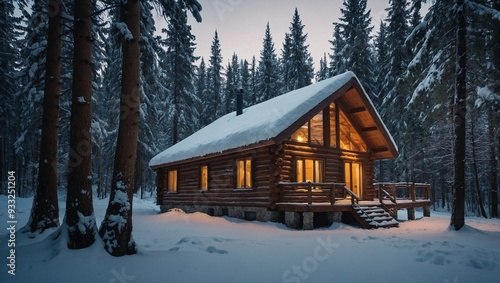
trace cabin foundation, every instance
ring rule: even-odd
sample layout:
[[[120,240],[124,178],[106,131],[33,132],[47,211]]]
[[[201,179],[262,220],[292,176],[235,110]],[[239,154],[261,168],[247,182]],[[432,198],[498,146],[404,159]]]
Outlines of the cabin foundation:
[[[248,207],[226,206],[217,206],[199,205],[193,206],[189,205],[169,204],[160,205],[160,209],[162,213],[174,209],[179,209],[187,213],[192,213],[199,212],[207,214],[211,216],[226,216],[241,219],[252,221],[255,220],[263,222],[279,222],[279,212],[269,210],[263,207]]]

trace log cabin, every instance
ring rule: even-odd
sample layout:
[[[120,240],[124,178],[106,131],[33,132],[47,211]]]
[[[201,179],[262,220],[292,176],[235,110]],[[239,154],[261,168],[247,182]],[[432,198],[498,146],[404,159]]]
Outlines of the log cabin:
[[[251,220],[283,222],[289,227],[299,229],[311,229],[350,219],[365,228],[398,226],[397,209],[408,208],[409,218],[415,207],[424,207],[424,215],[429,216],[429,186],[425,184],[401,183],[375,183],[374,161],[382,159],[390,159],[398,156],[398,149],[391,135],[382,121],[373,104],[354,73],[347,72],[303,88],[292,91],[256,105],[243,109],[241,95],[237,99],[237,110],[220,118],[154,157],[149,165],[157,173],[157,203],[163,212],[176,207],[188,212],[202,212],[217,216],[228,216]]]

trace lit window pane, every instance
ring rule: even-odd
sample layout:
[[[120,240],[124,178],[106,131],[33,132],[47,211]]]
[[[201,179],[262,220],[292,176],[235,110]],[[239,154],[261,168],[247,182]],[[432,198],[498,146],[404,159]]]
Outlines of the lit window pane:
[[[313,160],[309,159],[306,159],[305,162],[305,175],[306,181],[314,181],[313,178]]]
[[[314,171],[315,176],[314,177],[314,182],[322,182],[323,162],[319,160],[315,160],[314,165],[315,166]]]
[[[177,170],[170,170],[172,171],[168,171],[168,191],[171,192],[176,192],[177,190]]]
[[[244,160],[238,160],[238,164],[237,168],[238,172],[237,177],[237,186],[238,188],[242,188],[244,184]]]
[[[365,152],[367,151],[367,147],[363,140],[359,134],[351,123],[342,111],[340,111],[340,119],[339,123],[340,129],[340,147],[343,149],[355,151]]]
[[[304,143],[308,143],[308,131],[309,123],[307,122],[292,135],[292,140],[297,142]]]
[[[245,180],[246,178],[245,187],[247,188],[251,188],[251,161],[249,160],[245,160],[246,165],[245,172]]]
[[[237,177],[236,175],[237,181],[237,188],[250,188],[252,187],[251,176],[251,167],[252,167],[250,159],[242,159],[237,161]]]
[[[303,160],[297,160],[296,170],[297,172],[297,182],[304,182],[304,170],[303,166],[304,166]]]
[[[330,146],[333,147],[337,147],[336,122],[336,118],[335,105],[336,104],[332,103],[330,105]]]
[[[323,138],[324,140],[323,129],[323,111],[319,111],[321,112],[319,113],[312,118],[310,124],[310,134],[311,132],[310,143],[312,144],[323,145],[324,143]]]
[[[200,180],[201,185],[201,189],[204,190],[208,190],[208,166],[202,166],[201,169],[201,182]]]

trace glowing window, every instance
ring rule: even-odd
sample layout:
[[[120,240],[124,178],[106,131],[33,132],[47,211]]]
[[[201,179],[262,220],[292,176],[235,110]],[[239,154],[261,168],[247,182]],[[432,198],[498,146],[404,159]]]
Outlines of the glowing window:
[[[168,192],[177,192],[177,170],[169,170],[168,172],[167,183],[168,181],[167,186]]]
[[[323,111],[318,112],[311,120],[307,122],[292,135],[292,140],[298,142],[303,143],[307,143],[320,145],[324,145],[323,124]]]
[[[337,141],[336,122],[336,107],[334,103],[331,103],[329,108],[330,114],[330,146],[333,147],[337,147]]]
[[[200,179],[201,190],[205,190],[204,191],[208,190],[208,166],[201,166]]]
[[[250,188],[252,187],[251,176],[252,172],[251,167],[252,167],[251,163],[251,159],[239,159],[241,160],[237,160],[237,182],[236,187],[239,188]]]
[[[297,182],[322,182],[323,180],[324,165],[323,160],[307,159],[296,159],[296,172]]]
[[[360,135],[356,130],[343,111],[340,111],[339,119],[340,135],[340,148],[342,149],[363,152],[367,152],[367,147]]]

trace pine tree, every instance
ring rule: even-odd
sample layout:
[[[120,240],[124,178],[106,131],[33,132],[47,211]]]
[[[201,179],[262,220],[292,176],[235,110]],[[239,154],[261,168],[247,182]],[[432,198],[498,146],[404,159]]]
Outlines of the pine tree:
[[[204,98],[206,97],[207,87],[207,74],[206,65],[203,57],[202,56],[200,64],[197,69],[196,80],[196,91],[195,89],[196,96],[196,102],[195,106],[197,113],[199,113],[197,121],[195,123],[195,129],[199,129],[205,122],[202,120],[204,112],[204,102],[205,104]]]
[[[250,82],[248,94],[249,100],[253,102],[253,104],[256,104],[258,100],[258,94],[257,90],[258,80],[258,69],[255,56],[252,56],[252,61],[250,69]],[[280,80],[280,85],[282,85],[281,81]]]
[[[319,81],[326,79],[329,77],[329,73],[326,54],[325,52],[323,58],[320,59],[319,68],[319,69],[316,75],[316,80]]]
[[[165,112],[165,105],[166,95],[168,91],[164,81],[164,70],[159,58],[165,58],[167,54],[161,45],[161,38],[156,35],[156,31],[154,17],[152,11],[154,7],[149,1],[141,1],[141,36],[142,40],[140,48],[140,62],[141,66],[140,79],[140,91],[141,103],[138,146],[137,149],[136,172],[133,192],[136,193],[141,189],[141,197],[146,189],[153,187],[154,174],[148,167],[149,160],[162,149],[160,135],[165,134],[165,130],[159,127],[165,122],[160,120]]]
[[[20,17],[16,17],[14,13],[15,8],[12,0],[8,0],[0,2],[0,26],[3,26],[0,30],[0,38],[3,38],[0,42],[0,69],[3,70],[3,74],[0,78],[0,91],[4,99],[2,107],[0,109],[0,126],[4,129],[0,134],[0,178],[7,181],[7,171],[15,168],[10,167],[14,163],[15,157],[12,147],[12,145],[17,134],[17,130],[18,126],[16,120],[19,120],[16,116],[16,93],[20,86],[15,78],[19,63],[20,57],[17,37],[20,36],[19,25],[21,21]],[[4,182],[0,188],[0,192],[7,189]]]
[[[140,107],[140,44],[141,8],[139,0],[130,0],[125,3],[120,4],[120,16],[121,22],[117,24],[125,39],[122,45],[122,51],[123,55],[120,103],[120,120],[118,128],[118,135],[114,163],[110,197],[106,214],[99,230],[99,234],[103,240],[105,249],[113,256],[122,256],[128,254],[133,254],[137,252],[137,248],[132,236],[132,208],[135,168],[139,127]],[[202,6],[195,0],[186,0],[187,7],[200,22],[199,12]],[[160,1],[165,13],[169,17],[175,15],[172,9],[178,3],[173,1]]]
[[[236,96],[239,91],[239,84],[241,84],[240,79],[241,81],[240,74],[240,69],[238,60],[238,56],[234,52],[231,61],[228,65],[226,69],[226,85],[224,90],[223,103],[225,109],[224,114],[229,113],[236,110]]]
[[[263,41],[263,48],[260,53],[259,65],[258,67],[257,90],[259,97],[257,102],[261,102],[272,98],[280,94],[279,77],[279,63],[274,46],[274,43],[271,34],[269,22],[267,22],[265,34]]]
[[[132,237],[132,193],[134,182],[135,164],[139,123],[139,111],[140,96],[139,92],[140,70],[140,2],[130,0],[120,6],[120,18],[124,25],[123,32],[125,39],[123,46],[123,60],[120,105],[120,120],[119,124],[111,191],[109,202],[105,217],[99,230],[105,248],[112,256],[119,256],[136,253],[136,244]]]
[[[48,14],[43,11],[47,4],[46,0],[34,0],[29,13],[27,6],[23,6],[22,12],[26,22],[22,24],[24,36],[17,45],[21,48],[19,71],[16,76],[20,87],[15,93],[16,107],[15,111],[19,116],[14,127],[17,131],[15,136],[14,149],[16,157],[13,166],[18,174],[24,176],[17,184],[17,191],[20,196],[26,196],[25,188],[31,188],[36,187],[36,163],[38,165],[40,132],[41,126],[41,114],[44,85],[46,55]]]
[[[251,73],[249,68],[249,64],[247,60],[243,60],[241,61],[240,62],[240,74],[239,74],[241,85],[238,85],[238,89],[240,86],[243,91],[243,99],[244,107],[248,107],[254,104],[255,104],[253,100],[252,102],[253,97],[251,96],[252,92],[251,83],[252,82]]]
[[[223,89],[222,88],[223,83],[222,72],[222,58],[220,44],[217,31],[216,30],[211,47],[211,55],[209,60],[209,64],[207,70],[207,83],[206,96],[204,100],[206,104],[202,117],[203,126],[208,124],[224,114],[225,107],[223,107],[222,94]]]
[[[417,122],[413,111],[406,111],[401,114],[401,110],[405,108],[410,100],[410,94],[413,86],[400,79],[406,70],[409,60],[410,55],[407,49],[404,47],[406,39],[409,33],[408,19],[410,18],[409,13],[409,3],[406,1],[391,1],[388,10],[387,26],[382,26],[380,37],[377,41],[379,53],[378,62],[379,69],[377,73],[383,76],[379,80],[379,84],[375,91],[377,91],[377,102],[380,106],[383,117],[389,121],[389,127],[394,136],[394,138],[403,142],[401,147],[399,159],[396,162],[392,161],[384,162],[390,164],[390,171],[396,171],[391,178],[395,175],[404,176],[401,181],[410,181],[415,163],[409,162],[414,159],[413,155],[417,136],[422,136],[418,122]],[[390,119],[397,115],[401,118],[399,119]],[[380,50],[385,51],[387,54],[380,54]]]
[[[329,54],[330,59],[329,68],[330,75],[334,76],[335,75],[341,74],[344,70],[345,61],[344,56],[346,43],[342,36],[339,23],[333,23],[334,27],[333,40],[328,41],[332,44],[331,52],[333,53]]]
[[[375,45],[377,68],[376,82],[377,89],[376,87],[375,91],[377,95],[376,103],[380,105],[383,98],[384,82],[386,78],[388,72],[389,52],[390,49],[388,45],[387,25],[384,21],[380,21],[380,27],[379,32],[375,40]]]
[[[107,46],[113,37],[108,37],[109,28],[105,27],[105,23],[109,20],[108,13],[101,13],[94,13],[92,18],[93,26],[92,35],[93,41],[92,48],[93,68],[92,101],[93,105],[92,110],[92,129],[91,127],[93,151],[92,153],[93,167],[93,176],[97,176],[93,180],[93,184],[97,186],[97,198],[105,198],[105,187],[106,177],[111,174],[107,172],[107,167],[110,167],[107,162],[110,158],[106,153],[112,150],[106,150],[106,146],[110,144],[110,131],[108,121],[111,117],[118,117],[109,105],[108,96],[111,94],[105,92],[104,84],[105,74],[109,66]],[[96,2],[95,11],[105,10],[104,3]]]
[[[457,46],[456,51],[456,76],[455,93],[454,116],[454,124],[455,128],[454,135],[454,173],[453,188],[454,192],[453,199],[452,212],[450,224],[455,230],[459,230],[465,225],[465,172],[466,144],[466,66],[467,52],[466,48],[467,44],[466,38],[467,32],[466,9],[464,0],[456,0],[457,12],[457,23],[456,42]]]
[[[166,78],[169,97],[167,99],[169,106],[169,122],[172,135],[172,145],[193,133],[195,130],[193,121],[197,120],[198,113],[192,107],[196,102],[197,98],[194,94],[195,87],[193,83],[195,75],[195,67],[194,63],[197,58],[193,55],[195,47],[194,41],[195,37],[191,34],[191,28],[187,23],[187,16],[185,8],[181,2],[179,2],[175,18],[170,19],[168,27],[166,31],[168,37],[165,42],[167,49],[165,60],[167,71]]]
[[[93,5],[92,0],[75,0],[74,5],[74,41],[72,93],[70,132],[70,149],[68,175],[68,190],[66,204],[65,224],[67,225],[68,237],[68,248],[73,249],[79,249],[87,247],[94,243],[97,232],[97,227],[93,207],[92,176],[92,151],[91,134],[92,112],[92,44],[91,38],[92,32],[92,19]]]
[[[338,24],[339,28],[340,36],[345,43],[341,50],[342,63],[334,62],[338,67],[335,73],[341,73],[349,70],[355,73],[369,95],[373,97],[374,91],[372,47],[370,46],[371,34],[372,29],[370,11],[366,9],[367,0],[345,0],[344,6],[341,10],[342,16]],[[338,40],[334,37],[334,41]]]
[[[29,221],[26,227],[33,233],[37,231],[40,233],[49,228],[55,228],[59,227],[59,213],[57,191],[57,181],[58,177],[57,168],[58,135],[59,117],[59,101],[61,84],[60,77],[61,61],[62,39],[62,31],[63,21],[61,16],[63,11],[63,6],[60,0],[50,0],[48,4],[49,16],[47,40],[48,38],[45,78],[45,85],[43,103],[42,130],[40,145],[40,149],[38,183]]]
[[[311,84],[311,81],[314,76],[313,63],[312,58],[308,50],[308,45],[306,45],[307,34],[303,32],[304,24],[303,26],[297,7],[294,13],[289,32],[285,36],[282,53],[282,72],[284,76],[284,85],[283,92],[300,88]]]
[[[117,136],[117,130],[119,122],[120,113],[119,104],[121,78],[122,54],[121,43],[122,39],[120,31],[118,27],[119,23],[119,9],[115,8],[110,10],[108,17],[111,21],[111,25],[103,29],[104,36],[107,40],[103,41],[103,46],[105,54],[105,66],[102,72],[102,85],[96,97],[97,100],[93,109],[95,119],[98,119],[103,123],[98,131],[102,133],[102,140],[97,140],[98,158],[96,160],[102,171],[99,177],[99,185],[98,194],[100,198],[106,197],[111,183],[113,160]]]

